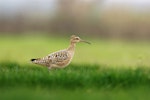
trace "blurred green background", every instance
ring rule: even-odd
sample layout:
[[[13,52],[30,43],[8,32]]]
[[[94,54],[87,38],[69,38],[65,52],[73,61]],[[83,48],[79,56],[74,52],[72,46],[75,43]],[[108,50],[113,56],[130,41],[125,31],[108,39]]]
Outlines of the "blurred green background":
[[[4,100],[15,99],[51,99],[89,99],[118,100],[122,99],[135,100],[133,99],[141,100],[149,98],[148,92],[149,94],[150,73],[149,75],[150,69],[150,41],[149,43],[150,35],[150,1],[146,0],[1,0],[0,3],[0,99]],[[33,58],[43,57],[50,53],[58,50],[67,48],[69,44],[70,36],[74,34],[79,36],[83,39],[92,43],[92,45],[88,45],[83,43],[77,43],[75,55],[71,64],[67,68],[50,72],[44,67],[31,64],[30,59]]]

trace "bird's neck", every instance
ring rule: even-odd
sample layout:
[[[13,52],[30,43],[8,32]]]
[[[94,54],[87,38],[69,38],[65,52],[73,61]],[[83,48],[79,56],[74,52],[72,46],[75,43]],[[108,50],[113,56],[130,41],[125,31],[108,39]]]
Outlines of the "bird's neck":
[[[68,48],[68,51],[74,51],[75,49],[76,43],[71,42]]]

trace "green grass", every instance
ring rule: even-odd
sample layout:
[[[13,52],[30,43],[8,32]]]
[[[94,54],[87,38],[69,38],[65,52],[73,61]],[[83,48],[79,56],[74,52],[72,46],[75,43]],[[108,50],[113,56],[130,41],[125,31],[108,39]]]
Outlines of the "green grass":
[[[39,100],[43,99],[47,100],[52,99],[65,100],[69,99],[76,100],[80,99],[83,100],[100,100],[98,99],[107,100],[145,100],[150,98],[149,92],[150,86],[150,62],[150,46],[148,42],[127,42],[109,41],[103,40],[85,39],[91,41],[93,45],[89,45],[81,43],[77,44],[76,52],[72,62],[69,66],[64,69],[47,71],[47,68],[30,63],[30,59],[33,58],[42,57],[54,51],[62,49],[68,47],[69,38],[44,37],[36,36],[38,37],[32,37],[27,36],[25,37],[0,37],[0,96],[0,100],[14,100],[19,99],[23,100],[32,99]]]
[[[19,64],[15,63],[1,63],[0,66],[0,82],[1,80],[0,86],[4,86],[8,84],[8,86],[10,85],[17,86],[18,84],[22,85],[37,86],[42,85],[40,86],[51,87],[56,87],[73,88],[80,87],[84,88],[89,87],[97,87],[95,88],[102,87],[126,87],[142,85],[149,85],[150,83],[150,71],[148,68],[144,68],[144,66],[134,69],[119,69],[109,68],[105,68],[105,66],[91,65],[71,65],[64,69],[58,70],[54,70],[48,71],[47,68],[45,68],[34,66],[28,65],[20,66]]]
[[[52,87],[71,88],[86,88],[90,87],[92,88],[111,87],[132,87],[136,86],[149,85],[150,83],[150,72],[147,68],[143,68],[144,66],[134,69],[119,69],[109,68],[105,68],[105,66],[93,65],[71,65],[64,69],[58,70],[54,70],[48,71],[47,68],[40,67],[32,65],[20,65],[16,63],[1,63],[0,66],[0,87],[7,86],[18,86],[18,84],[23,86],[29,86],[33,87],[40,86],[51,88]]]
[[[142,100],[148,98],[150,98],[149,94],[150,84],[150,69],[144,66],[138,66],[140,67],[134,69],[128,68],[112,68],[105,66],[101,65],[80,65],[72,64],[67,67],[68,68],[58,70],[54,70],[48,71],[47,68],[41,67],[34,65],[29,64],[23,65],[17,64],[19,63],[9,62],[2,62],[4,63],[0,63],[0,99],[3,100],[11,100],[22,99],[24,100],[29,99],[33,100],[33,99],[37,100],[46,99],[46,100],[51,99],[60,99],[64,100],[69,99],[74,99],[72,100],[81,99],[90,100],[93,98],[97,100],[101,99],[106,100],[134,100],[134,99],[138,100]]]
[[[144,88],[128,89],[107,89],[95,90],[91,89],[75,90],[50,89],[36,88],[37,89],[30,88],[24,87],[26,88],[19,88],[13,89],[8,88],[4,90],[0,91],[0,99],[3,100],[94,100],[114,100],[148,100],[150,97],[149,92],[149,88]]]

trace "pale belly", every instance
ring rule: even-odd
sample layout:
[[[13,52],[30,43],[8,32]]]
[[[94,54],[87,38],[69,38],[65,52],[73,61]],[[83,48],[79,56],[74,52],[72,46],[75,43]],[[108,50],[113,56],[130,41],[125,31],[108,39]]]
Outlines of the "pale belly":
[[[56,64],[52,64],[51,67],[54,68],[63,68],[67,67],[70,63],[72,61],[68,61],[64,62],[60,62]]]

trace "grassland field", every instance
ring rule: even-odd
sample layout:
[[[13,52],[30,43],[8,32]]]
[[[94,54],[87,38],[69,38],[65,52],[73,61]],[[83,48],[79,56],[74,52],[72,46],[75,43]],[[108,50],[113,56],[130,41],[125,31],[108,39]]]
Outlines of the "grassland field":
[[[97,100],[101,99],[104,100],[146,100],[150,99],[149,91],[150,87],[150,42],[128,42],[112,41],[86,38],[82,38],[91,42],[92,45],[81,43],[77,44],[76,49],[75,55],[71,64],[67,68],[58,70],[54,70],[48,71],[47,68],[32,64],[30,61],[31,58],[43,57],[52,52],[68,47],[69,43],[69,37],[63,37],[65,38],[57,37],[47,37],[39,36],[35,37],[31,36],[17,37],[6,37],[2,36],[0,39],[0,100],[14,100],[19,99],[26,100],[32,99],[39,100],[43,99],[48,100],[48,99],[63,100],[71,99],[74,100],[81,99],[92,100],[90,99]]]

